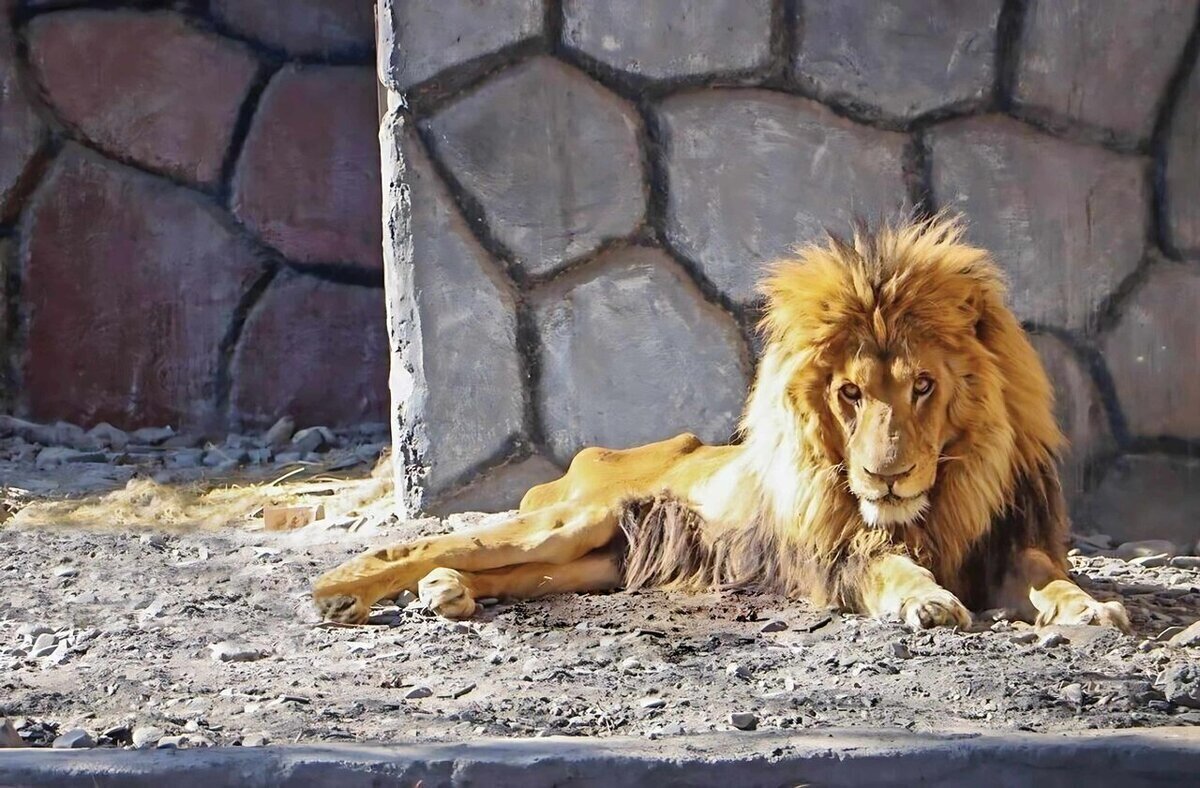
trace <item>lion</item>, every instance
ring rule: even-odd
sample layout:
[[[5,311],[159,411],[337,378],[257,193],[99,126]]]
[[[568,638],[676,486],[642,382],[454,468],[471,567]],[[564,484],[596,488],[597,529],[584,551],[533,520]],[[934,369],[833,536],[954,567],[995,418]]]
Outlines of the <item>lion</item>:
[[[940,215],[881,224],[874,232],[859,224],[850,239],[829,236],[772,265],[760,287],[765,300],[762,354],[734,444],[706,445],[691,433],[625,451],[590,447],[579,452],[562,478],[528,489],[514,515],[502,521],[363,553],[317,579],[313,594],[318,609],[327,620],[361,624],[375,603],[408,589],[439,615],[456,620],[472,616],[481,597],[532,598],[554,593],[656,588],[692,591],[746,586],[919,628],[971,626],[973,610],[1006,609],[1010,615],[1035,624],[1097,624],[1129,631],[1127,612],[1118,601],[1098,601],[1073,582],[1067,570],[1068,517],[1056,468],[1065,441],[1053,417],[1053,392],[1039,358],[1007,304],[1003,277],[985,251],[965,243],[962,219]]]

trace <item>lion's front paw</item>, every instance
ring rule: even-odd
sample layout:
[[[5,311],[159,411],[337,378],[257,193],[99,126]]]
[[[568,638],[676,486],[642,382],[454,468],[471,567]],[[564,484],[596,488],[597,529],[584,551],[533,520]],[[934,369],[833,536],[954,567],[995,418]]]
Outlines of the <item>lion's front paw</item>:
[[[965,630],[970,626],[972,619],[970,613],[954,594],[943,588],[938,587],[905,599],[901,606],[901,618],[911,629],[922,629],[940,626],[956,626]]]
[[[1036,626],[1059,625],[1092,625],[1113,627],[1127,634],[1132,631],[1128,615],[1122,603],[1117,601],[1102,602],[1094,599],[1081,592],[1079,595],[1058,603],[1054,607],[1039,614],[1036,621]]]
[[[338,623],[351,624],[360,624],[366,622],[370,614],[370,605],[365,604],[360,598],[351,595],[341,594],[331,594],[333,595],[314,596],[314,603],[322,619]]]
[[[467,619],[475,612],[476,604],[462,574],[456,570],[438,567],[426,575],[418,584],[419,597],[426,607],[439,615],[449,619]]]

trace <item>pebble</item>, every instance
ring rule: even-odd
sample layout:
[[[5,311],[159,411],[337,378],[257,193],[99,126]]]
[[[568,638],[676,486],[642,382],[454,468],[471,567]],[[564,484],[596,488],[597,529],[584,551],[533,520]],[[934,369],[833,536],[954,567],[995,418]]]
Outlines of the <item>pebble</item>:
[[[1062,698],[1067,702],[1078,707],[1083,705],[1084,695],[1082,685],[1078,683],[1073,683],[1066,686],[1062,689]]]
[[[1140,557],[1164,554],[1175,556],[1179,551],[1175,544],[1167,540],[1145,540],[1122,543],[1115,551],[1114,557],[1128,561]]]
[[[726,667],[726,676],[744,679],[748,679],[752,676],[750,670],[744,666],[737,663],[729,663]]]
[[[659,709],[666,706],[666,700],[660,697],[648,697],[640,700],[638,705],[643,709]]]
[[[1170,559],[1170,566],[1177,568],[1192,569],[1200,569],[1200,556],[1176,556]]]
[[[99,443],[117,451],[123,450],[130,440],[129,434],[105,422],[101,422],[89,430],[86,435]]]
[[[192,743],[187,735],[162,736],[156,744],[156,749],[181,749],[187,747]]]
[[[333,441],[333,434],[325,427],[310,427],[296,432],[291,441],[291,449],[301,455],[317,451]]]
[[[249,646],[231,641],[222,641],[209,646],[212,652],[211,657],[213,661],[228,662],[240,662],[255,661],[266,655],[260,650]]]
[[[35,658],[39,658],[47,656],[53,652],[57,646],[57,639],[54,634],[48,633],[43,633],[38,636],[35,641],[29,654]]]
[[[415,686],[404,695],[404,699],[413,700],[427,698],[432,696],[433,694],[432,690],[428,687],[424,686]]]
[[[759,631],[763,633],[769,633],[783,631],[788,628],[787,623],[781,620],[771,620],[764,625]]]
[[[900,641],[894,641],[888,644],[887,651],[893,657],[900,659],[911,659],[912,653],[904,643]]]
[[[156,745],[161,738],[166,735],[165,731],[155,726],[138,726],[133,729],[131,739],[133,746],[138,749],[144,749]]]
[[[128,726],[123,724],[113,726],[101,732],[101,737],[105,738],[114,743],[120,745],[131,743],[131,732]]]
[[[290,416],[285,415],[276,421],[267,431],[263,437],[265,443],[269,446],[276,448],[280,447],[288,443],[291,439],[295,431],[295,420]]]
[[[129,437],[132,442],[145,445],[156,446],[163,443],[175,435],[174,430],[168,426],[163,427],[147,427],[138,429],[132,432]]]
[[[53,742],[52,747],[60,749],[83,749],[95,747],[96,742],[86,730],[80,729],[72,729],[56,737]]]
[[[1200,621],[1196,621],[1186,628],[1172,636],[1169,641],[1169,645],[1177,647],[1189,647],[1200,646]]]
[[[270,744],[271,738],[269,734],[265,732],[255,732],[243,736],[241,740],[241,746],[246,747],[261,747]]]
[[[1129,563],[1146,568],[1158,568],[1166,565],[1172,557],[1167,553],[1160,553],[1160,554],[1140,556],[1129,560]]]
[[[1049,648],[1064,645],[1069,642],[1067,638],[1058,632],[1049,632],[1039,638],[1038,645],[1043,648]]]
[[[736,712],[730,714],[729,721],[732,726],[740,730],[752,731],[756,729],[759,721],[755,714],[748,712]]]
[[[418,597],[412,592],[406,589],[405,588],[398,596],[395,601],[399,607],[405,607],[417,601]]]
[[[624,673],[628,674],[632,674],[638,671],[643,667],[641,661],[633,657],[629,657],[622,661],[619,666],[620,670]]]
[[[277,453],[275,457],[276,463],[283,464],[288,464],[298,462],[300,461],[303,455],[299,452],[290,451]]]

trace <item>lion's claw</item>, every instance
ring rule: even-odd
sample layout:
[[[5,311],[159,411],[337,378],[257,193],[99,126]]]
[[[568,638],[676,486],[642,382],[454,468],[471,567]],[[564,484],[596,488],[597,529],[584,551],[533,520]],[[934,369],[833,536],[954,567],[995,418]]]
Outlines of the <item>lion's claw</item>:
[[[965,629],[969,628],[972,620],[971,614],[955,595],[943,588],[937,588],[921,595],[908,598],[901,604],[901,617],[905,624],[912,629],[924,629],[939,626],[950,626]]]
[[[418,583],[419,598],[428,609],[447,619],[463,619],[471,617],[476,609],[476,604],[462,574],[452,569],[440,568],[433,570]]]
[[[365,605],[359,597],[343,594],[336,594],[327,596],[314,597],[314,603],[323,620],[347,624],[360,624],[365,622],[370,614],[370,605]]]

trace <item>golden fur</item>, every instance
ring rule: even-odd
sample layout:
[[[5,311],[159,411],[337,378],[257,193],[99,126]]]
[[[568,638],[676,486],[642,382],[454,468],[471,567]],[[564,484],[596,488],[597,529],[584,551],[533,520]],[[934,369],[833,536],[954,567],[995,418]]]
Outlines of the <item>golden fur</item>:
[[[831,238],[775,265],[763,283],[765,348],[741,425],[739,444],[707,447],[690,434],[629,450],[588,449],[579,453],[564,478],[529,490],[516,516],[502,524],[364,554],[320,578],[313,594],[322,613],[335,620],[363,621],[372,602],[412,587],[436,610],[453,618],[471,614],[475,597],[638,586],[701,588],[747,584],[920,626],[969,624],[967,608],[1004,607],[1038,622],[1128,624],[1119,603],[1098,603],[1068,579],[1065,552],[1067,523],[1055,463],[1063,441],[1052,415],[1052,391],[1036,353],[1004,301],[1003,279],[984,251],[963,243],[961,223],[941,217]]]

